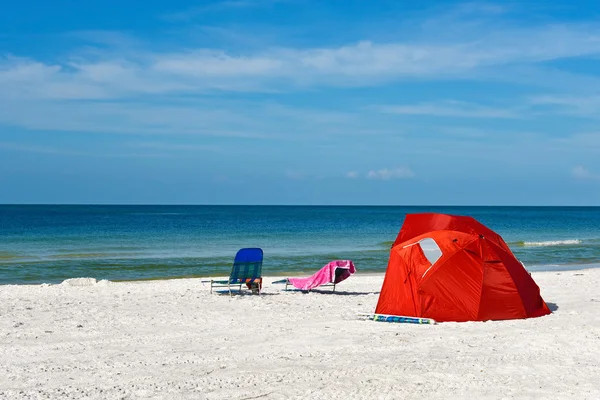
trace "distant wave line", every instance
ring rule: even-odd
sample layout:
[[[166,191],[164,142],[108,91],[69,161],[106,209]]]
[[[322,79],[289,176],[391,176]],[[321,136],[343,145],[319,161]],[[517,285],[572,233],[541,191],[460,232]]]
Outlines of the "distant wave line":
[[[539,241],[524,241],[514,242],[513,244],[517,246],[524,247],[543,247],[560,246],[564,246],[577,245],[583,243],[583,241],[579,239],[568,239],[566,240],[561,240]]]

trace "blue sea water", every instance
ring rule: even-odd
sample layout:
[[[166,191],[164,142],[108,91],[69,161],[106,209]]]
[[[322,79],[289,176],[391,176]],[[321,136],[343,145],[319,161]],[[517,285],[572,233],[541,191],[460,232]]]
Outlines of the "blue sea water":
[[[600,207],[446,207],[320,206],[99,206],[77,205],[0,205],[0,284],[55,283],[72,277],[89,277],[112,280],[129,280],[228,275],[236,251],[242,247],[262,247],[265,255],[263,270],[264,275],[299,275],[315,271],[332,259],[352,259],[360,272],[385,272],[390,249],[407,213],[424,212],[438,212],[472,216],[502,235],[517,257],[531,270],[550,270],[573,269],[600,265]]]

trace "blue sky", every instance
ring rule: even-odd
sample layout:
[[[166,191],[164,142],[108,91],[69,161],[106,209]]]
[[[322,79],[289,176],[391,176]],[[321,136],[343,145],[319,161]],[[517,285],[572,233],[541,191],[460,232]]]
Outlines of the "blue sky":
[[[4,4],[0,17],[0,203],[281,204],[549,205],[600,205],[600,3],[589,1],[534,1],[520,2],[234,0],[199,2],[178,0],[135,2],[127,0],[49,1],[26,0]]]

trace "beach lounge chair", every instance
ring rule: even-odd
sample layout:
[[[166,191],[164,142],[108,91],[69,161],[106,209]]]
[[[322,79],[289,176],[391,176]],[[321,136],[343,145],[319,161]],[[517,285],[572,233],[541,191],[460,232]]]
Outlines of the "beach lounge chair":
[[[351,276],[356,270],[356,269],[352,261],[348,260],[336,260],[330,262],[310,277],[302,278],[287,278],[277,281],[271,283],[276,284],[285,284],[285,290],[288,290],[288,286],[293,286],[297,289],[303,291],[309,291],[317,287],[331,287],[333,288],[332,292],[335,292],[336,285]]]
[[[210,280],[212,293],[213,287],[227,287],[229,294],[232,295],[232,289],[236,288],[240,294],[243,284],[254,293],[260,294],[262,287],[262,275],[263,253],[262,249],[258,248],[242,248],[237,253],[235,257],[230,275],[227,280]]]

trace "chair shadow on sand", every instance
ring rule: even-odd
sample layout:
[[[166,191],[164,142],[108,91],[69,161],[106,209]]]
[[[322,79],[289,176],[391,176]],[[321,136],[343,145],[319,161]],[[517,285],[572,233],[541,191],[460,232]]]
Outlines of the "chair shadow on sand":
[[[551,312],[554,312],[558,310],[559,308],[559,306],[555,303],[550,302],[546,302],[546,304]]]
[[[217,291],[212,292],[220,296],[226,295],[232,297],[242,297],[251,296],[256,297],[271,296],[280,295],[280,293],[276,293],[266,292],[261,291],[258,295],[253,293],[249,291],[236,292],[231,294],[226,290],[221,290]]]

